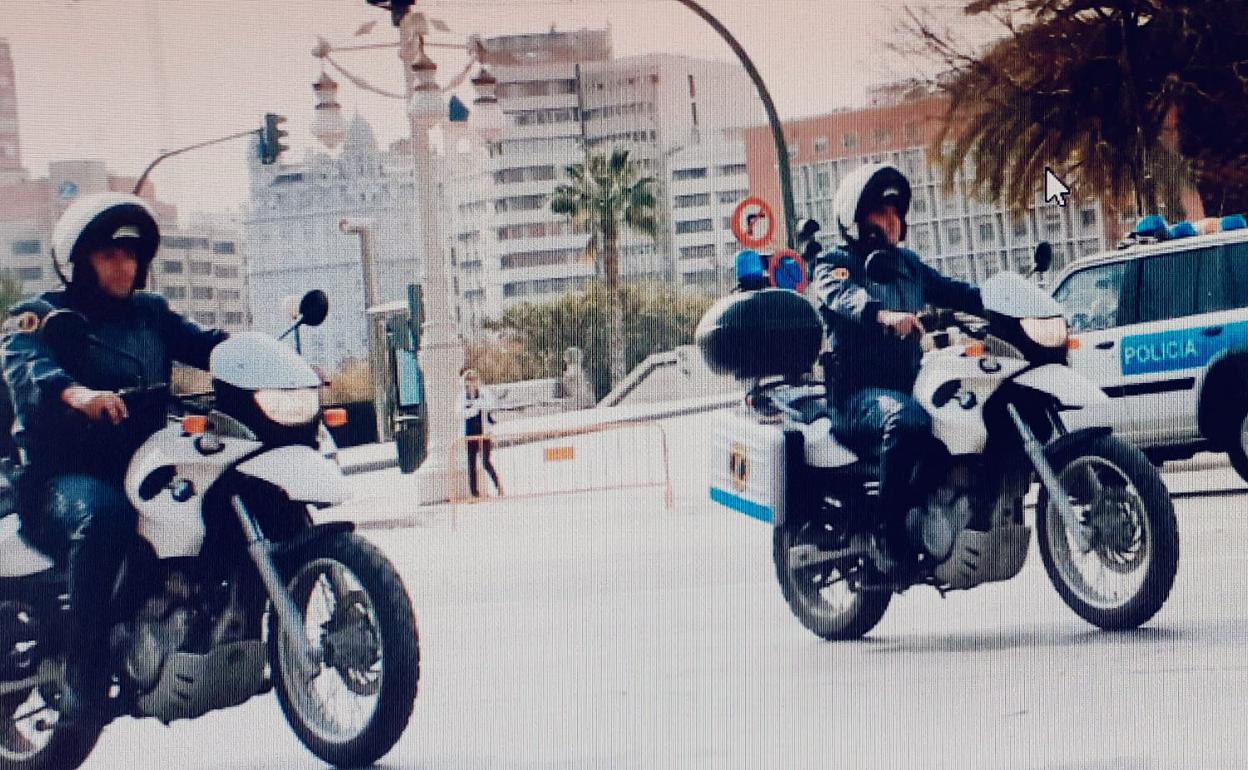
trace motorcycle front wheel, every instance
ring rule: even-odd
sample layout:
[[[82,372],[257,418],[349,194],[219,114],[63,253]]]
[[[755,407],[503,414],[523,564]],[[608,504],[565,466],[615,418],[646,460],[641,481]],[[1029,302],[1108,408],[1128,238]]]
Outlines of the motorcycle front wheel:
[[[1037,503],[1037,531],[1040,554],[1049,578],[1066,604],[1086,621],[1109,631],[1135,628],[1152,618],[1164,604],[1174,584],[1179,556],[1177,524],[1171,498],[1157,470],[1140,451],[1109,435],[1072,446],[1053,461],[1054,469],[1078,517],[1091,536],[1090,548],[1085,552],[1078,545],[1042,486]]]
[[[851,590],[846,577],[832,561],[806,567],[793,567],[790,558],[790,548],[814,543],[816,523],[786,524],[773,530],[773,560],[783,596],[792,612],[803,626],[825,640],[832,641],[857,639],[866,634],[880,622],[891,601],[892,594],[888,592],[862,592]]]
[[[416,621],[403,581],[386,558],[366,540],[354,534],[341,534],[309,544],[286,570],[289,590],[302,616],[308,640],[319,653],[317,665],[310,667],[301,664],[292,642],[281,629],[275,612],[270,612],[269,627],[270,658],[281,708],[296,735],[316,757],[338,767],[364,767],[372,764],[397,744],[413,712],[419,677],[419,654]]]

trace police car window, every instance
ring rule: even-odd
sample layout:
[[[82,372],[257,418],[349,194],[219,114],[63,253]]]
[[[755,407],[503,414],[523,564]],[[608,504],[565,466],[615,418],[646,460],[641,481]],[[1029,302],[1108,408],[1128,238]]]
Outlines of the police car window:
[[[1225,251],[1222,247],[1210,247],[1193,252],[1199,264],[1197,296],[1197,312],[1202,313],[1217,312],[1235,307],[1231,284],[1228,280]]]
[[[1129,272],[1129,263],[1115,263],[1090,268],[1071,275],[1054,294],[1054,298],[1065,307],[1072,330],[1078,332],[1093,331],[1110,328],[1119,324],[1125,280]]]
[[[1228,280],[1230,306],[1236,308],[1248,307],[1248,242],[1244,243],[1232,244],[1225,247],[1225,257]]]
[[[1160,321],[1196,314],[1199,261],[1196,252],[1189,251],[1152,256],[1143,260],[1141,281],[1139,319],[1142,323]]]

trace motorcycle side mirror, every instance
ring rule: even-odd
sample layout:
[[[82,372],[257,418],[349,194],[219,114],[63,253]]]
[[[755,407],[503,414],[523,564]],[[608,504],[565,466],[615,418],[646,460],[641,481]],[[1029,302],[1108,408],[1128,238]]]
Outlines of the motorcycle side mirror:
[[[1034,261],[1033,274],[1041,274],[1047,272],[1052,265],[1053,253],[1052,245],[1046,241],[1042,241],[1036,245],[1033,261]]]
[[[313,327],[318,326],[323,323],[328,314],[329,305],[327,296],[323,290],[315,289],[308,292],[302,297],[298,308],[301,322],[305,325]]]
[[[91,343],[90,327],[86,318],[80,313],[65,309],[59,309],[50,313],[43,321],[40,334],[44,342],[56,353],[63,354],[82,348]]]

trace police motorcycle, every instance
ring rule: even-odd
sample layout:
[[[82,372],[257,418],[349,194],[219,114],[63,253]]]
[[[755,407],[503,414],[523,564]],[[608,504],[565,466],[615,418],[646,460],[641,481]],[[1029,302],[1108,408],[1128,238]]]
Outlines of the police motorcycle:
[[[273,337],[250,332],[233,335],[213,349],[210,365],[214,391],[199,398],[174,398],[166,385],[139,383],[121,394],[129,410],[158,409],[183,413],[141,445],[129,463],[123,487],[139,514],[137,545],[127,556],[110,604],[112,684],[109,701],[114,714],[171,722],[238,705],[273,688],[289,725],[304,745],[321,760],[339,767],[366,767],[394,747],[412,715],[420,672],[416,619],[401,577],[385,557],[346,522],[314,524],[310,511],[344,502],[350,495],[340,468],[325,448],[328,437],[319,398],[321,378],[299,355]],[[77,768],[90,754],[101,728],[57,719],[66,648],[66,578],[61,567],[25,542],[15,515],[0,521],[0,769]],[[85,319],[69,311],[55,311],[46,318],[41,333],[58,356],[101,343],[88,334]],[[323,291],[306,294],[295,326],[322,323],[329,307]],[[82,430],[110,429],[93,423]]]
[[[1102,426],[1068,431],[1061,415],[1106,400],[1105,394],[1067,365],[1067,350],[1076,345],[1057,301],[1019,275],[999,273],[981,285],[984,319],[945,313],[925,320],[930,337],[913,394],[932,416],[935,444],[914,479],[929,478],[926,506],[913,509],[905,522],[917,559],[900,570],[883,547],[878,501],[878,459],[858,456],[831,436],[834,414],[825,400],[825,387],[808,376],[823,343],[822,321],[809,300],[794,292],[775,288],[729,295],[711,306],[694,335],[709,367],[747,382],[744,404],[719,416],[713,435],[711,498],[718,503],[773,525],[773,563],[783,596],[799,622],[826,641],[860,638],[880,622],[894,594],[924,584],[944,593],[1016,577],[1025,564],[1031,536],[1024,505],[1034,479],[1040,482],[1033,524],[1047,576],[1065,603],[1087,622],[1107,630],[1130,629],[1145,623],[1162,607],[1173,585],[1179,556],[1177,525],[1170,496],[1153,464]],[[1048,243],[1037,249],[1037,265],[1047,261]]]

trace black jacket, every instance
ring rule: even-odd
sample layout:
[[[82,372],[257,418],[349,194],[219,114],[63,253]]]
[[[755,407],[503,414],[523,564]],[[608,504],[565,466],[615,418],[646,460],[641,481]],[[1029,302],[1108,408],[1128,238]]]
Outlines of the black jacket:
[[[65,291],[54,291],[21,303],[11,310],[2,349],[4,377],[10,391],[14,415],[12,431],[16,444],[23,449],[32,468],[44,473],[85,472],[119,482],[131,455],[145,439],[165,425],[167,417],[162,403],[146,409],[131,410],[131,417],[115,427],[103,422],[87,426],[79,415],[72,415],[59,396],[68,387],[75,384],[94,389],[115,391],[140,384],[152,385],[169,383],[174,360],[206,370],[212,349],[227,336],[223,331],[205,329],[171,310],[163,296],[138,291],[129,302],[107,314],[86,312],[92,335],[100,340],[104,346],[85,346],[67,360],[59,360],[38,334],[42,319],[55,309],[71,307]],[[134,362],[105,348],[122,349],[142,361],[142,373]]]
[[[824,356],[824,368],[831,396],[838,401],[864,388],[876,386],[911,393],[922,357],[920,339],[917,334],[902,339],[876,321],[879,310],[919,313],[928,305],[978,314],[984,312],[978,288],[947,277],[922,262],[917,253],[898,247],[894,251],[896,279],[886,283],[873,282],[866,274],[864,257],[844,248],[836,248],[823,253],[815,264],[812,281],[829,336],[829,353]]]

